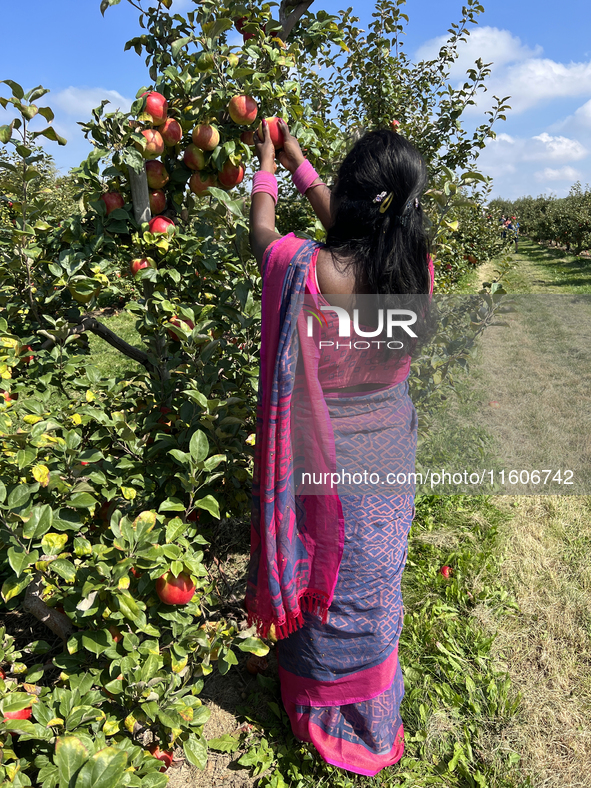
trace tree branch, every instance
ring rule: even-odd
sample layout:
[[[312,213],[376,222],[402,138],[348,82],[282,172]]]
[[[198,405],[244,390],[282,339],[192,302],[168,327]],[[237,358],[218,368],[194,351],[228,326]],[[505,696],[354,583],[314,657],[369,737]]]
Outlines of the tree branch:
[[[100,322],[91,316],[85,316],[79,324],[70,328],[67,335],[81,334],[86,331],[90,331],[100,337],[123,354],[142,364],[149,373],[155,371],[155,367],[149,359],[148,354],[126,342]],[[48,339],[42,344],[42,349],[47,349],[53,346],[55,343],[53,339]]]
[[[279,33],[278,37],[285,41],[299,20],[312,4],[313,0],[305,0],[302,2],[291,0],[282,0],[279,12],[279,20],[282,24],[283,30]],[[287,9],[293,9],[290,13]]]
[[[67,641],[73,632],[73,626],[66,615],[48,606],[41,597],[42,591],[42,577],[41,573],[37,573],[27,589],[23,603],[23,609],[28,613],[32,615],[44,624],[64,641]]]

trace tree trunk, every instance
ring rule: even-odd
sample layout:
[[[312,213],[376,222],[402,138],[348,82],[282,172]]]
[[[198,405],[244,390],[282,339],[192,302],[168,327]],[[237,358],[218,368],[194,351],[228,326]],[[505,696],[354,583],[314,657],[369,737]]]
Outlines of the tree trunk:
[[[128,169],[135,218],[138,224],[149,222],[151,218],[149,202],[149,193],[145,166],[142,172],[138,174],[131,166]]]

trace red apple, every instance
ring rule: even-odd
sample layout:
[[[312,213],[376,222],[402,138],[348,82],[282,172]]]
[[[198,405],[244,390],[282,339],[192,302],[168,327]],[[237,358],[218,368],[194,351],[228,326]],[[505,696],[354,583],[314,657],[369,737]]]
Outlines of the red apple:
[[[248,17],[242,17],[235,20],[235,28],[242,34],[244,42],[245,41],[255,37],[255,33],[243,32],[243,26],[249,22]],[[264,32],[266,32],[266,23],[259,27]]]
[[[219,143],[220,139],[219,132],[215,127],[208,124],[201,124],[196,126],[192,133],[192,143],[204,151],[209,151],[215,149]]]
[[[141,132],[147,143],[143,151],[138,143],[136,147],[142,154],[145,159],[154,159],[161,155],[164,151],[164,143],[162,137],[158,131],[154,129],[146,129]]]
[[[217,180],[215,176],[211,174],[206,176],[205,179],[201,172],[194,172],[189,181],[189,189],[195,194],[200,195],[206,192],[210,186],[216,186]]]
[[[165,210],[166,206],[166,196],[163,190],[159,189],[157,190],[149,191],[149,198],[150,210],[153,216],[160,214]]]
[[[453,573],[453,571],[452,567],[445,565],[440,568],[439,572],[447,579],[449,579]]]
[[[391,123],[391,127],[393,130],[393,131],[397,132],[400,125],[400,121],[396,120],[392,120]]]
[[[488,405],[492,408],[497,409],[501,407],[499,402],[497,401],[489,401]]]
[[[245,95],[236,95],[229,101],[228,110],[231,118],[235,123],[243,125],[249,125],[256,119],[258,111],[258,105],[252,97]]]
[[[148,268],[156,268],[155,262],[151,258],[147,258],[137,258],[131,261],[130,265],[130,269],[132,276],[136,276],[139,271]]]
[[[5,401],[6,405],[10,405],[16,397],[12,398],[11,399],[10,392],[6,391],[2,391],[4,392],[0,392],[0,396],[3,396]]]
[[[187,573],[180,573],[176,579],[172,573],[168,572],[158,579],[156,583],[156,592],[161,601],[170,605],[180,605],[185,604],[191,600],[195,592],[195,586]]]
[[[167,233],[169,227],[175,228],[175,224],[172,220],[165,217],[157,216],[150,221],[149,226],[149,232],[154,233]]]
[[[190,319],[184,318],[180,318],[176,315],[171,318],[169,322],[177,326],[181,326],[181,323],[185,323],[189,327],[191,331],[194,329],[194,323]],[[167,328],[167,332],[171,338],[177,340],[179,339],[179,335],[175,333],[174,329]]]
[[[138,579],[142,576],[142,572],[136,568],[135,567],[131,567],[129,571],[130,571],[134,578]]]
[[[240,136],[240,140],[248,146],[253,147],[254,145],[254,131],[243,131]]]
[[[1,667],[0,670],[0,679],[3,680],[6,678],[6,675],[3,669]]]
[[[153,743],[148,747],[148,751],[157,759],[163,762],[164,765],[161,767],[160,772],[165,772],[169,768],[172,763],[173,759],[173,751],[169,750],[170,751],[161,750],[157,743]]]
[[[9,712],[3,712],[4,719],[25,720],[30,720],[32,713],[32,707],[28,707],[19,711]]]
[[[28,366],[34,357],[31,345],[26,345],[24,349],[25,350],[31,351],[31,353],[26,355],[21,355],[20,359],[19,364],[23,366]],[[21,354],[23,353],[23,349],[21,349]]]
[[[147,92],[141,95],[147,97],[145,112],[151,116],[153,125],[158,126],[164,123],[167,119],[168,102],[164,96],[156,92]]]
[[[185,151],[183,156],[183,160],[187,167],[193,170],[202,170],[205,166],[205,157],[202,150],[194,144],[190,144]]]
[[[118,627],[113,625],[108,627],[108,631],[109,631],[115,643],[119,642],[123,639],[123,635]]]
[[[117,192],[110,192],[102,195],[100,199],[104,202],[107,210],[107,217],[113,210],[124,207],[124,200],[121,194]]]
[[[275,117],[265,119],[268,125],[270,136],[276,150],[283,147],[284,143],[284,137],[279,125],[279,119]],[[262,122],[258,130],[259,137],[264,140],[263,127],[262,129]]]
[[[146,162],[145,166],[147,177],[148,185],[150,189],[161,189],[169,182],[169,175],[163,163],[156,160],[151,160]]]
[[[241,17],[236,19],[234,23],[235,27],[239,33],[243,34],[243,40],[245,41],[255,37],[255,34],[251,33],[244,33],[243,31],[244,23],[245,25],[248,21],[247,17]]]
[[[221,185],[226,189],[232,188],[242,182],[245,170],[242,164],[234,165],[228,158],[218,175],[218,179]]]
[[[164,124],[158,129],[161,135],[165,144],[170,147],[172,147],[181,141],[183,134],[182,128],[178,121],[169,117]]]

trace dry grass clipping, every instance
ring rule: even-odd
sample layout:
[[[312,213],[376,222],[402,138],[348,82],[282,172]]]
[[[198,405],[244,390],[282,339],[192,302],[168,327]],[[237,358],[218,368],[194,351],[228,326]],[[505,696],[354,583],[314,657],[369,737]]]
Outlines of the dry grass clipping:
[[[522,712],[502,735],[521,755],[522,775],[530,777],[535,788],[584,788],[591,784],[591,496],[533,496],[529,497],[500,497],[495,501],[500,507],[517,506],[515,518],[502,527],[505,555],[500,578],[516,597],[521,613],[503,620],[494,647],[494,654],[500,663],[506,664],[515,690],[522,695]],[[498,740],[486,742],[484,746],[492,753],[498,746]],[[490,621],[495,630],[499,623]]]

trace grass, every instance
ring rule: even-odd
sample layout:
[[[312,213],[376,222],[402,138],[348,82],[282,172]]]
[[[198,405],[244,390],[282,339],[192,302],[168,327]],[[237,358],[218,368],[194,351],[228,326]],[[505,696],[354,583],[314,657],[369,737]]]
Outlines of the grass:
[[[89,332],[88,334],[92,361],[102,374],[108,377],[125,378],[138,372],[143,369],[142,365],[126,356],[97,336]],[[96,315],[99,321],[128,343],[140,349],[145,350],[141,337],[135,328],[136,317],[131,313],[124,310],[114,316],[106,316]]]

